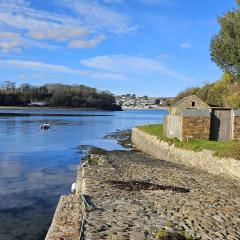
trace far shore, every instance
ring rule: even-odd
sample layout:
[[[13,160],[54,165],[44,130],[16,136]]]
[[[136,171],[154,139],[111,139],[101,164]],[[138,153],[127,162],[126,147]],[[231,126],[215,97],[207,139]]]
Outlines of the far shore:
[[[34,110],[73,110],[71,111],[78,110],[96,111],[98,110],[103,111],[115,111],[113,110],[106,110],[95,108],[77,108],[59,107],[45,107],[47,106],[42,107],[26,106],[0,106],[0,111],[1,109],[12,110],[27,110],[25,109]],[[129,110],[163,110],[167,110],[170,108],[168,107],[160,107],[157,109],[152,109],[134,108],[122,108],[122,111]]]
[[[123,110],[167,110],[170,108],[168,107],[160,107],[156,109],[151,109],[139,108],[135,107],[137,108],[128,108],[122,107]]]
[[[53,109],[54,110],[87,110],[91,111],[90,110],[94,111],[98,110],[102,110],[103,109],[91,108],[75,108],[59,107],[45,107],[47,106],[41,107],[25,106],[0,106],[0,109],[6,109],[19,110],[23,109],[38,110],[42,109],[45,110],[43,109],[49,110]],[[107,109],[106,111],[108,111]]]

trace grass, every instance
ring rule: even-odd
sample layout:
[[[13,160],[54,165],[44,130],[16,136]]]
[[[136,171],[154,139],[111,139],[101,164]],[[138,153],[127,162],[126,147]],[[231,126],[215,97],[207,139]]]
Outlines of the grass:
[[[94,159],[88,159],[88,163],[91,165],[98,165],[98,163],[99,165],[98,160]]]
[[[164,226],[164,228],[158,230],[153,233],[153,239],[158,240],[168,240],[172,239],[187,240],[193,240],[198,238],[195,238],[189,233],[185,230],[182,229],[177,231],[175,230],[174,232],[171,228],[171,230],[167,230]]]
[[[97,159],[93,159],[88,156],[87,156],[81,160],[86,160],[89,164],[90,165],[94,166],[95,165],[99,165],[99,163]]]
[[[177,138],[171,139],[167,138],[163,136],[163,127],[162,123],[157,125],[151,125],[139,126],[138,129],[155,136],[160,140],[166,141],[170,144],[174,144],[176,147],[195,151],[200,151],[204,150],[204,149],[213,151],[215,156],[221,157],[234,158],[238,160],[240,160],[240,141],[236,141],[220,142],[216,141],[200,140],[194,140],[184,141],[180,142]]]

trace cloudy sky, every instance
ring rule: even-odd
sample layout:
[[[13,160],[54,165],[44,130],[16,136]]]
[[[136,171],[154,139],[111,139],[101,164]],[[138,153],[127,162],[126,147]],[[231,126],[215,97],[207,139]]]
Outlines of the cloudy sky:
[[[173,96],[187,87],[194,86],[200,86],[206,81],[211,82],[216,80],[221,76],[221,72],[210,59],[209,50],[209,43],[212,35],[217,32],[219,28],[216,21],[216,17],[235,7],[235,0],[206,0],[202,1],[184,0],[7,0],[0,0],[0,81],[10,80],[15,82],[19,85],[26,82],[37,85],[49,83],[83,84],[105,90],[109,90],[115,94],[134,93],[138,95],[161,96]]]

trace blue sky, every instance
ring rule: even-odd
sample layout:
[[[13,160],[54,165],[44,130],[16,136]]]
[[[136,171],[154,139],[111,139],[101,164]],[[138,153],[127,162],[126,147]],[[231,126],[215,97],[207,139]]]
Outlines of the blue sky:
[[[25,83],[40,85],[48,83],[83,84],[103,90],[108,90],[116,94],[133,93],[138,95],[161,96],[173,96],[187,87],[200,86],[207,82],[211,82],[219,79],[222,73],[210,59],[209,44],[212,35],[218,32],[219,28],[216,18],[228,10],[233,9],[236,5],[234,0],[207,0],[203,1],[183,0],[7,0],[0,0],[0,81],[8,80],[13,81],[18,85]]]

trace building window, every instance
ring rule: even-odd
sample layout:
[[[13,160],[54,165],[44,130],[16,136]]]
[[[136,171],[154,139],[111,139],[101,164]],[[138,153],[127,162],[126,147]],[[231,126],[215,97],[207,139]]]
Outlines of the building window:
[[[192,107],[195,107],[195,102],[192,102]]]

